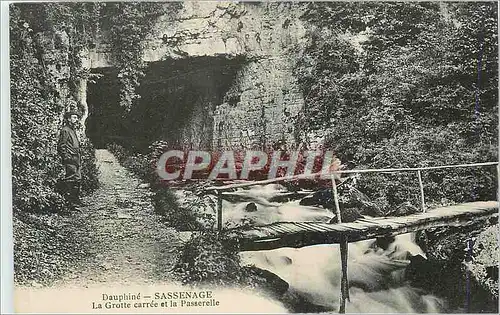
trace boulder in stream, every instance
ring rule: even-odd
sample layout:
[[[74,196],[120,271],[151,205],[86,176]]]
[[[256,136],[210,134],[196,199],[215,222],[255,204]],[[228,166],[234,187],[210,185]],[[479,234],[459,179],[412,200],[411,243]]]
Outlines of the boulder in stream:
[[[289,288],[289,284],[284,280],[275,274],[267,270],[263,269],[253,266],[242,267],[247,270],[247,274],[251,278],[251,282],[258,287],[269,293],[271,295],[276,298],[280,298]]]
[[[245,211],[248,212],[254,212],[258,210],[257,205],[255,203],[252,202],[248,203],[245,207]]]

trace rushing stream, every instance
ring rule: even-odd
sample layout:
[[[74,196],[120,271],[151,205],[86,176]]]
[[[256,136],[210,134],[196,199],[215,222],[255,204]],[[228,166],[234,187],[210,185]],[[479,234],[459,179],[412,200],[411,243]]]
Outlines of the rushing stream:
[[[349,244],[348,275],[350,286],[350,302],[347,302],[346,311],[353,313],[378,312],[393,313],[446,312],[445,301],[412,287],[404,280],[404,273],[411,256],[420,255],[425,256],[421,249],[413,242],[411,233],[397,237],[385,250],[375,246],[373,239]],[[339,303],[341,271],[339,245],[326,244],[299,248],[283,248],[265,251],[243,252],[241,256],[244,264],[252,264],[259,268],[267,270],[279,276],[290,285],[289,291],[315,305],[334,311],[338,311]],[[233,202],[223,201],[224,221],[241,222],[249,219],[257,225],[281,221],[312,221],[327,222],[334,216],[329,210],[317,207],[301,206],[298,201],[279,203],[269,202],[270,198],[287,190],[283,186],[274,185],[255,186],[232,193],[239,200]],[[257,206],[252,208],[252,213],[245,209],[251,201]]]

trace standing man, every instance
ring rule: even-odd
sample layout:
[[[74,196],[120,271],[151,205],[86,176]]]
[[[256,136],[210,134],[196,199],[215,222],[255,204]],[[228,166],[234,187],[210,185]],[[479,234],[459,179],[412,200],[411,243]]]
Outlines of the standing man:
[[[62,162],[65,168],[65,176],[62,182],[63,193],[65,197],[73,206],[82,204],[80,200],[81,178],[81,165],[80,144],[76,132],[77,125],[79,120],[79,117],[77,113],[73,111],[65,112],[64,119],[64,125],[59,135],[58,152],[62,159]]]

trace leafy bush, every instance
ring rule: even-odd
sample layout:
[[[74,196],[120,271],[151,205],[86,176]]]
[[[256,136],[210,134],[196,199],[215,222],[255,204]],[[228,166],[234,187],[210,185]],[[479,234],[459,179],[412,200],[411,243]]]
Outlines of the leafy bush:
[[[121,165],[125,167],[142,180],[149,183],[154,183],[157,177],[149,156],[144,154],[137,153],[133,153],[128,150],[122,146],[115,143],[111,143],[107,145],[107,149],[115,156]]]
[[[168,14],[173,15],[180,10],[184,5],[180,2],[172,2],[168,3],[154,2],[127,2],[119,3],[110,2],[103,5],[102,11],[103,23],[110,25],[109,29],[112,47],[112,53],[115,65],[118,70],[118,79],[120,86],[120,105],[129,111],[134,103],[141,96],[136,93],[136,89],[139,85],[140,80],[145,74],[144,72],[145,64],[142,58],[143,44],[143,38],[155,29],[154,24],[161,15]]]
[[[245,277],[245,272],[240,266],[240,259],[238,253],[238,246],[234,239],[225,234],[214,231],[204,231],[199,233],[194,234],[189,241],[185,244],[174,270],[179,275],[184,283],[198,285],[234,285],[241,282]]]
[[[75,232],[75,227],[82,229],[87,228],[85,219],[72,217],[60,216],[56,216],[49,214],[36,214],[25,212],[17,212],[13,214],[13,235],[14,249],[13,253],[14,267],[14,280],[17,284],[26,285],[33,285],[35,281],[39,285],[51,285],[63,276],[70,270],[74,268],[77,262],[89,257],[90,252],[86,246],[87,242],[82,242],[79,235]]]
[[[11,47],[11,84],[12,158],[13,202],[14,210],[39,211],[59,211],[65,207],[64,199],[53,190],[60,171],[56,146],[58,131],[58,114],[63,110],[61,104],[54,101],[52,94],[54,90],[53,81],[45,77],[43,68],[36,58],[35,53],[36,49],[33,39],[33,32],[20,16],[20,11],[13,7],[12,14],[12,20],[10,25],[11,37],[14,43]]]
[[[215,214],[206,211],[207,200],[204,198],[196,197],[180,205],[174,192],[168,188],[159,186],[153,196],[153,202],[156,212],[164,217],[170,226],[182,231],[196,231],[213,229],[215,225]]]
[[[56,149],[62,114],[74,100],[69,92],[71,84],[61,83],[76,80],[79,64],[78,53],[85,36],[75,30],[77,24],[81,27],[90,21],[89,15],[82,15],[75,19],[71,14],[66,14],[70,7],[84,9],[88,6],[84,4],[49,4],[45,5],[29,4],[13,4],[10,8],[10,36],[12,44],[10,48],[11,76],[12,168],[13,190],[13,204],[15,211],[57,212],[65,209],[67,205],[63,197],[56,192],[56,183],[63,175],[63,168]],[[94,149],[83,141],[83,188],[88,192],[97,187],[97,172],[94,163]],[[56,56],[57,54],[44,54],[49,47],[43,40],[53,40],[60,52],[67,55],[71,62],[65,63],[64,58],[47,60],[47,55]],[[54,38],[63,38],[60,31],[64,29],[76,36],[72,41],[76,47],[64,47],[65,43],[59,42]],[[49,68],[59,61],[61,69],[70,68],[68,72],[54,72]]]
[[[136,154],[126,157],[122,164],[124,166],[144,181],[152,183],[156,177],[153,166],[151,166],[149,156],[137,153]]]
[[[313,25],[309,31],[308,42],[294,70],[305,97],[305,105],[298,117],[297,140],[308,146],[313,141],[306,136],[320,130],[325,134],[324,145],[333,150],[344,164],[353,169],[432,166],[493,161],[498,160],[498,57],[497,44],[497,5],[490,3],[446,3],[447,17],[442,12],[442,6],[432,3],[318,3],[309,4],[303,18]],[[426,198],[430,204],[496,199],[497,181],[494,167],[427,172],[422,173]],[[404,174],[363,174],[358,183],[361,190],[373,199],[387,212],[408,201],[419,204],[418,182],[415,173]],[[363,40],[353,44],[358,34]]]
[[[108,143],[106,147],[117,159],[120,164],[122,164],[125,160],[128,154],[123,146],[119,145],[115,143]]]
[[[199,286],[236,286],[254,291],[258,294],[264,293],[269,296],[272,296],[278,299],[287,291],[289,287],[288,283],[276,275],[266,270],[260,269],[254,266],[241,266],[241,260],[239,254],[239,248],[237,239],[225,232],[211,231],[204,231],[192,235],[191,239],[185,244],[181,250],[174,268],[174,272],[184,284]]]

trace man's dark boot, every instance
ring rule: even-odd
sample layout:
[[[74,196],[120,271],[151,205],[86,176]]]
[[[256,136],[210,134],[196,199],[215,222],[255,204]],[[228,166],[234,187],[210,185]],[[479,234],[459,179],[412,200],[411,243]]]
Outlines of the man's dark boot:
[[[86,204],[80,199],[81,189],[81,184],[78,182],[77,182],[73,184],[72,189],[73,196],[72,197],[72,201],[75,205],[80,206],[86,206]]]
[[[69,205],[69,207],[67,210],[71,211],[75,211],[77,206],[75,202],[76,201],[75,196],[76,196],[74,190],[74,182],[70,181],[62,180],[56,184],[56,191],[60,194],[62,195]]]

